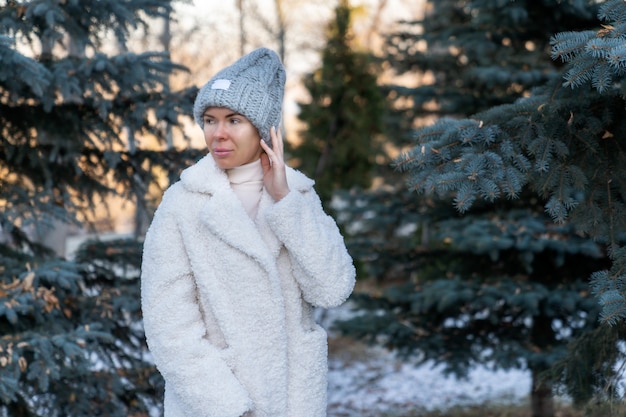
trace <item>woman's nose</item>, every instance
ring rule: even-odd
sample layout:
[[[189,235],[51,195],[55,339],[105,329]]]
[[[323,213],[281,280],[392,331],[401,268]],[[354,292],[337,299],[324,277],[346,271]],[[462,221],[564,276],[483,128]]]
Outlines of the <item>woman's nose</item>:
[[[216,123],[214,128],[213,135],[216,138],[222,138],[226,137],[227,131],[226,133],[225,123],[219,122],[217,123]]]

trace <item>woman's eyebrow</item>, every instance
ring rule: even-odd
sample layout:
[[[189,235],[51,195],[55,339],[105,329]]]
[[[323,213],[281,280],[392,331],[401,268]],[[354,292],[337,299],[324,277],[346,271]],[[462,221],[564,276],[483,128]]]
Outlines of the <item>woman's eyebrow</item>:
[[[241,113],[237,112],[233,112],[231,113],[227,113],[225,117],[227,118],[239,116],[244,117]],[[216,117],[210,114],[207,114],[208,111],[207,109],[207,112],[203,113],[203,117]]]

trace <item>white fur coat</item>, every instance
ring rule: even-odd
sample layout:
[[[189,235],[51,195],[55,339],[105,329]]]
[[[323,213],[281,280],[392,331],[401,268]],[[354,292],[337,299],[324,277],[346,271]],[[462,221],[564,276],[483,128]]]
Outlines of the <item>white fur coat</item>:
[[[334,220],[323,212],[319,198],[313,189],[313,181],[293,169],[287,168],[287,177],[291,192],[276,204],[264,190],[255,226],[234,193],[224,172],[217,167],[211,156],[207,155],[182,173],[181,180],[167,190],[146,236],[142,268],[142,305],[147,342],[156,364],[166,383],[164,408],[166,417],[238,417],[243,415],[257,417],[322,417],[326,415],[327,340],[326,332],[313,321],[311,305],[328,308],[339,305],[347,299],[354,286],[355,269]]]

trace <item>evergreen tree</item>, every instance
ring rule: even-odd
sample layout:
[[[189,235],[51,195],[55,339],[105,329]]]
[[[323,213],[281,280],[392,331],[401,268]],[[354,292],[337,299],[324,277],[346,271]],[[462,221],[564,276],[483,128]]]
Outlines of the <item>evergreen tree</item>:
[[[509,103],[526,94],[535,86],[545,83],[558,66],[549,57],[549,35],[560,31],[586,29],[595,25],[594,0],[549,1],[440,0],[426,2],[424,19],[416,22],[408,21],[399,22],[399,29],[388,36],[385,58],[397,75],[422,74],[423,80],[418,87],[389,86],[401,117],[392,121],[397,136],[408,139],[417,121],[449,116],[467,116],[497,105]]]
[[[354,296],[362,314],[339,325],[348,334],[383,343],[422,362],[432,361],[461,376],[476,363],[504,369],[519,368],[530,370],[533,382],[531,400],[533,417],[553,416],[552,389],[564,386],[580,405],[607,386],[615,387],[613,365],[618,351],[583,358],[568,344],[575,342],[591,355],[593,338],[612,341],[614,348],[620,339],[598,325],[599,305],[589,292],[588,275],[610,266],[599,216],[608,226],[610,218],[601,216],[599,184],[611,177],[601,175],[615,165],[607,163],[602,135],[620,137],[616,125],[624,108],[618,93],[609,97],[587,89],[578,91],[561,87],[562,63],[551,59],[548,48],[563,48],[557,39],[597,36],[598,21],[589,21],[598,10],[595,2],[508,1],[506,8],[494,1],[430,2],[431,12],[423,21],[423,31],[395,34],[391,39],[392,64],[398,64],[401,71],[431,70],[435,83],[413,89],[396,89],[399,95],[410,98],[405,127],[432,109],[439,122],[411,132],[415,144],[394,163],[408,182],[408,191],[391,189],[355,195],[338,216],[348,232],[347,240],[351,252],[369,274],[385,281],[381,294]],[[620,2],[607,2],[600,10],[602,18]],[[581,56],[584,43],[568,43]],[[620,158],[617,146],[608,151],[616,161]],[[577,217],[587,217],[586,227],[581,228]],[[582,80],[591,80],[590,73],[581,72]],[[621,201],[618,193],[605,201]],[[549,33],[566,32],[550,40]],[[583,206],[583,198],[596,203]],[[575,159],[584,154],[584,163]]]
[[[14,416],[70,416],[101,415],[120,416],[143,415],[158,402],[162,382],[148,358],[140,320],[138,273],[141,257],[141,241],[91,242],[79,251],[75,261],[58,256],[53,248],[43,245],[38,237],[60,223],[88,227],[83,221],[109,196],[117,195],[148,211],[155,203],[148,192],[160,183],[165,172],[174,174],[197,156],[193,152],[161,151],[148,143],[163,143],[162,122],[177,125],[179,114],[190,114],[195,91],[170,92],[166,85],[167,76],[181,67],[172,63],[166,54],[157,52],[106,54],[104,48],[114,42],[124,46],[132,30],[147,29],[151,21],[168,16],[172,8],[170,0],[94,1],[61,0],[7,1],[0,4],[0,288],[0,414]]]
[[[303,82],[311,97],[310,103],[300,103],[301,111],[298,117],[308,125],[302,133],[302,143],[290,152],[296,166],[315,179],[317,191],[325,205],[329,202],[334,190],[356,186],[369,188],[376,173],[375,155],[379,146],[385,107],[384,98],[377,86],[374,62],[369,54],[356,51],[351,30],[351,9],[347,0],[342,0],[335,10],[335,20],[328,25],[328,41],[322,53],[322,67],[305,77]]]
[[[621,1],[607,1],[600,8],[598,18],[605,22],[601,29],[575,32],[561,32],[551,38],[552,57],[567,63],[563,74],[535,91],[530,97],[521,99],[510,105],[498,106],[463,120],[445,119],[417,132],[417,146],[396,160],[397,167],[410,173],[410,188],[419,192],[454,195],[454,206],[461,212],[467,212],[480,199],[492,202],[501,197],[516,199],[528,192],[544,203],[543,208],[555,223],[571,225],[579,233],[605,246],[607,254],[612,262],[612,270],[593,274],[592,284],[604,308],[602,320],[613,324],[625,318],[626,312],[622,289],[624,253],[622,247],[626,229],[624,198],[625,184],[622,169],[625,156],[620,141],[624,124],[624,101],[626,88],[621,81],[624,75],[623,64],[626,60],[623,47],[626,34],[621,30],[626,18],[626,4]]]

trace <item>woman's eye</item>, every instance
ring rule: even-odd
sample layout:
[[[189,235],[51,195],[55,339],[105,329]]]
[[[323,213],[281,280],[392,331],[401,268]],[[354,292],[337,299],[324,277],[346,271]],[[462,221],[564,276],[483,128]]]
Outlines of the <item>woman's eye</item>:
[[[235,124],[239,124],[240,122],[240,120],[238,119],[231,119],[231,123],[237,125]]]
[[[204,120],[204,124],[205,124],[209,125],[214,123],[214,120],[210,118],[205,118]]]

